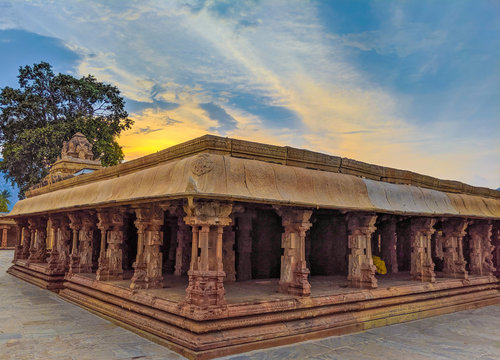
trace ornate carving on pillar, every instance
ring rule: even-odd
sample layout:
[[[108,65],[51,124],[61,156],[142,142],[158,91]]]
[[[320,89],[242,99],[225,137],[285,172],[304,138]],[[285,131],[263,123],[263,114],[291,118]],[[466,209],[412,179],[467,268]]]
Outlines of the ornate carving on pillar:
[[[442,231],[443,265],[443,273],[447,276],[456,278],[467,279],[468,275],[466,268],[466,262],[463,253],[463,238],[466,234],[466,230],[468,223],[466,219],[453,218],[444,220],[442,226]]]
[[[46,249],[47,225],[47,220],[44,218],[29,218],[29,227],[31,231],[31,239],[30,254],[28,259],[30,263],[42,263],[46,261],[47,250]]]
[[[234,246],[235,244],[235,233],[232,226],[229,226],[224,229],[223,236],[223,247],[222,251],[223,263],[223,269],[226,275],[225,281],[232,282],[236,281],[235,256]]]
[[[432,260],[431,245],[431,237],[435,230],[433,227],[436,221],[435,219],[422,217],[412,217],[410,220],[410,233],[411,255],[411,263],[410,274],[414,280],[435,282],[434,264]]]
[[[0,228],[1,232],[1,240],[0,247],[2,248],[6,248],[7,246],[8,228],[9,230],[10,226],[3,226]]]
[[[97,216],[98,220],[97,227],[100,231],[100,245],[98,263],[98,268],[96,272],[96,280],[106,280],[106,277],[109,272],[109,263],[108,259],[106,255],[107,251],[107,240],[108,232],[111,226],[111,220],[109,211],[100,209],[97,212]]]
[[[58,218],[54,216],[50,216],[49,219],[50,219],[51,229],[52,230],[54,235],[53,239],[52,250],[47,260],[48,266],[49,269],[54,272],[58,268],[59,262],[58,239],[58,233],[57,233],[60,226],[60,221]]]
[[[471,275],[484,275],[488,276],[492,274],[495,269],[493,265],[493,257],[492,253],[495,247],[491,243],[492,225],[486,222],[482,222],[478,221],[470,225],[468,230],[470,237],[469,247],[470,249],[470,263],[469,267]]]
[[[70,258],[70,247],[72,232],[69,226],[69,220],[67,216],[63,215],[57,218],[57,226],[55,235],[57,238],[58,266],[62,272],[66,272],[69,268]]]
[[[136,260],[132,266],[134,269],[134,274],[132,278],[130,287],[133,289],[139,289],[146,288],[146,264],[144,254],[144,247],[147,224],[146,224],[139,220],[139,215],[135,221],[135,225],[137,229],[137,234],[138,238],[137,243],[137,253]],[[136,213],[138,213],[140,209],[136,209]]]
[[[500,276],[500,221],[497,221],[493,223],[492,230],[492,235],[491,240],[492,244],[495,248],[493,254],[493,264],[495,267],[494,275],[499,276]]]
[[[184,210],[180,209],[175,213],[178,219],[177,224],[177,241],[176,256],[175,269],[174,274],[177,276],[187,275],[190,265],[191,238],[191,231],[189,226],[184,222],[183,218],[185,215]]]
[[[19,259],[26,259],[29,255],[29,240],[30,239],[26,240],[26,236],[23,237],[23,228],[27,234],[31,234],[27,229],[27,221],[24,219],[16,219],[16,225],[18,230],[17,235],[15,251],[14,256],[13,263]]]
[[[347,215],[348,235],[348,246],[350,250],[349,258],[348,277],[349,286],[360,288],[377,288],[377,280],[375,277],[376,268],[372,261],[371,240],[372,233],[376,230],[375,224],[377,216],[373,214],[357,213],[350,213]]]
[[[70,220],[69,226],[72,232],[71,250],[69,266],[69,274],[78,273],[80,272],[79,263],[80,265],[80,258],[78,246],[79,233],[82,226],[80,219],[80,214],[76,213],[69,213],[68,216]]]
[[[281,207],[276,209],[278,214],[282,217],[282,225],[284,229],[282,236],[282,247],[284,250],[281,259],[281,269],[279,287],[279,291],[281,292],[299,296],[310,296],[310,286],[308,280],[308,276],[310,272],[307,266],[305,256],[305,241],[306,233],[312,225],[309,221],[312,214],[312,210],[300,210]]]
[[[238,226],[236,234],[237,240],[238,261],[236,274],[238,281],[243,281],[252,279],[252,223],[256,215],[255,211],[251,209],[243,209],[235,214]]]
[[[81,221],[81,228],[79,232],[79,250],[78,248],[80,258],[78,272],[83,273],[92,273],[92,262],[93,240],[94,230],[95,226],[95,222],[92,214],[88,212],[85,212],[80,215]]]
[[[162,208],[154,204],[139,207],[135,209],[137,220],[134,222],[138,230],[138,244],[137,257],[134,263],[134,275],[130,286],[132,289],[155,288],[163,288],[162,263],[162,254],[159,249],[163,242],[163,235],[161,228],[164,222],[164,212]]]
[[[218,311],[225,306],[225,292],[223,283],[225,276],[223,269],[222,253],[223,233],[223,229],[231,223],[230,215],[232,210],[232,204],[215,201],[200,201],[191,203],[184,207],[186,213],[185,222],[193,228],[192,253],[190,267],[188,272],[189,282],[186,292],[186,298],[182,306],[215,311]]]
[[[126,210],[120,207],[118,208],[111,208],[104,210],[98,211],[97,215],[99,220],[98,226],[101,231],[101,249],[99,261],[99,267],[96,274],[96,279],[101,281],[114,280],[119,280],[123,279],[123,275],[122,260],[123,260],[122,245],[124,238],[124,218]],[[104,254],[102,245],[103,235],[107,242],[107,247]]]

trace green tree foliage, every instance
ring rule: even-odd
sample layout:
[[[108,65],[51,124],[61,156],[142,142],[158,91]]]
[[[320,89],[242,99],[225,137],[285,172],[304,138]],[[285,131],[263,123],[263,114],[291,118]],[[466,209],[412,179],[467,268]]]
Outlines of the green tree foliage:
[[[10,199],[11,195],[9,191],[7,190],[2,190],[4,191],[0,192],[0,212],[8,212],[8,207],[10,204]]]
[[[0,94],[0,143],[4,160],[0,164],[0,169],[5,171],[7,179],[17,184],[20,189],[20,199],[24,196],[25,191],[31,186],[41,181],[48,173],[49,168],[59,155],[64,141],[68,140],[77,132],[82,132],[93,145],[94,156],[100,157],[103,166],[115,165],[122,161],[124,157],[122,150],[115,139],[121,131],[129,129],[133,123],[124,108],[124,102],[119,90],[114,86],[99,82],[91,75],[79,79],[65,74],[54,74],[50,64],[43,62],[30,66],[20,67],[18,76],[19,88],[3,87]]]

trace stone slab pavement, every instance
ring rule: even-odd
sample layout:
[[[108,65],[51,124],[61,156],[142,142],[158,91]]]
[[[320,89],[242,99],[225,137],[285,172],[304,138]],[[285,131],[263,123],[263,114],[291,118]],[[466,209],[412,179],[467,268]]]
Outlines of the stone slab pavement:
[[[0,251],[0,360],[42,359],[47,360],[88,360],[139,359],[143,360],[184,359],[182,356],[63,300],[53,293],[25,282],[6,273],[13,256],[13,251]],[[347,360],[376,359],[390,360],[419,359],[489,360],[500,359],[500,306],[491,306],[483,308],[374,329],[360,333],[333,337],[226,357],[224,359],[244,360],[277,359],[343,359]]]

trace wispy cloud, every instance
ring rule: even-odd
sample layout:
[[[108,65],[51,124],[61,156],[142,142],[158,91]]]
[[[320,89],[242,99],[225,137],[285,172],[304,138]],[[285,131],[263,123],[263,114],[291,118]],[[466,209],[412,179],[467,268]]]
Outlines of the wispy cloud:
[[[81,58],[77,68],[79,74],[95,74],[99,80],[113,83],[119,87],[126,98],[135,127],[119,138],[128,160],[208,132],[255,140],[303,147],[390,166],[408,168],[432,175],[494,185],[500,182],[500,171],[490,172],[489,162],[498,163],[498,130],[491,105],[499,95],[495,78],[500,73],[498,69],[491,71],[490,79],[481,79],[466,66],[471,56],[468,48],[478,45],[466,36],[473,32],[462,19],[469,11],[462,2],[458,8],[448,11],[435,12],[424,18],[414,7],[431,5],[415,2],[395,3],[388,6],[372,3],[364,4],[374,23],[342,31],[326,19],[325,12],[336,11],[336,2],[283,1],[185,1],[73,2],[32,0],[1,3],[10,19],[0,19],[0,27],[18,27],[41,35],[60,38],[68,48]],[[469,124],[472,118],[490,128],[489,133]],[[455,86],[466,72],[471,71],[468,82]],[[351,19],[354,25],[357,20],[355,12],[338,15]],[[490,64],[486,53],[475,64]],[[457,39],[460,25],[468,29]],[[465,86],[475,79],[484,85]]]

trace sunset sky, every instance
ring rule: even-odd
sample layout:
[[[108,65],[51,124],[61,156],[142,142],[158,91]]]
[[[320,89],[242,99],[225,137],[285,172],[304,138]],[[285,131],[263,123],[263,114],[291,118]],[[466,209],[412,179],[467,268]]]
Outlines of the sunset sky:
[[[51,63],[56,71],[81,76],[93,73],[99,80],[117,85],[126,100],[126,107],[136,124],[118,139],[129,160],[208,133],[280,145],[290,145],[382,165],[411,170],[441,178],[458,180],[478,186],[500,188],[500,1],[468,1],[451,0],[431,1],[273,1],[46,1],[0,0],[0,87],[15,86],[19,66],[44,61]]]

